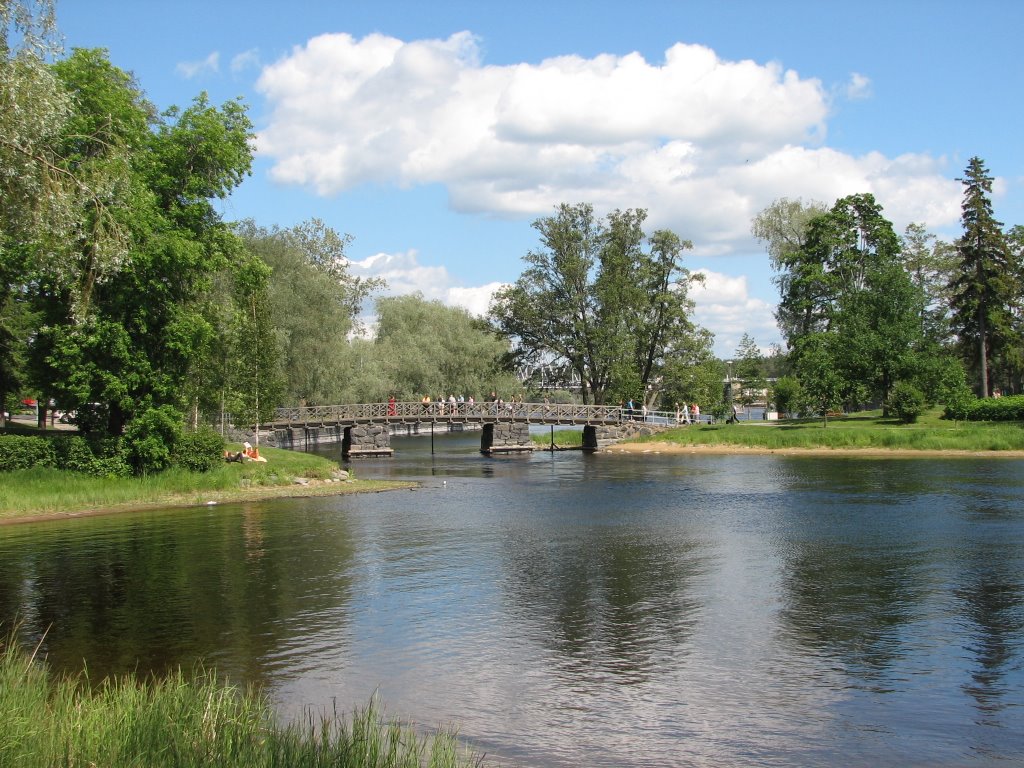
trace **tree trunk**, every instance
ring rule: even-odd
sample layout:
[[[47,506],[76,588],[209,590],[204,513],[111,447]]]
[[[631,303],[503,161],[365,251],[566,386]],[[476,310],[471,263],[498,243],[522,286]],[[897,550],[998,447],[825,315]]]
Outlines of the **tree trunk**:
[[[980,377],[980,397],[985,398],[989,397],[988,380],[987,351],[987,328],[983,309],[979,311],[979,355]]]

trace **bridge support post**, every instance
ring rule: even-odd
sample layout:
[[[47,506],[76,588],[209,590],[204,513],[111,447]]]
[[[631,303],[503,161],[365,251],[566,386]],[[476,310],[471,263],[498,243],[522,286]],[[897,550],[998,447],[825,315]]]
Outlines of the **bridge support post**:
[[[390,446],[390,432],[386,424],[359,424],[345,427],[342,445],[342,456],[347,459],[373,457],[392,456],[394,451]]]
[[[484,423],[481,438],[481,452],[487,455],[532,452],[534,447],[529,434],[529,425],[525,423],[504,422]]]
[[[594,452],[598,450],[599,446],[598,439],[598,428],[593,425],[586,425],[583,427],[582,448],[585,451]]]

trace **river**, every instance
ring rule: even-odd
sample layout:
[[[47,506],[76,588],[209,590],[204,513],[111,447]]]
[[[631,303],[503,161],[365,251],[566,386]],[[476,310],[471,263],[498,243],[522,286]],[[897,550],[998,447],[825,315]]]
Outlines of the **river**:
[[[284,717],[299,717],[305,707],[351,709],[378,693],[388,712],[430,727],[455,723],[462,738],[506,766],[990,766],[1024,763],[1024,462],[1018,460],[616,455],[569,452],[490,459],[479,455],[476,433],[427,438],[394,438],[395,458],[356,463],[358,476],[419,479],[416,491],[202,507],[0,528],[0,622],[19,621],[25,643],[38,642],[56,668],[139,675],[204,661],[238,682],[262,684]]]

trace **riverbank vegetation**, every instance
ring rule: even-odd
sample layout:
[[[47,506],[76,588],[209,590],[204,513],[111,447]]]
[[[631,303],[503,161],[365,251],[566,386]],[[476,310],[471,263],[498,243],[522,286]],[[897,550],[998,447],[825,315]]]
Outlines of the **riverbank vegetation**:
[[[644,443],[659,442],[679,445],[748,447],[769,450],[802,449],[853,449],[907,451],[955,451],[978,452],[1024,451],[1024,425],[1019,423],[975,422],[955,422],[944,419],[940,409],[930,409],[921,415],[917,423],[909,424],[883,416],[879,410],[830,418],[827,428],[819,419],[789,420],[778,422],[742,421],[732,424],[723,423],[675,428],[653,435],[639,438],[630,442]]]
[[[46,467],[22,469],[4,473],[0,491],[0,521],[84,513],[100,510],[113,511],[290,496],[305,496],[386,490],[410,485],[388,481],[357,480],[340,472],[337,463],[316,455],[262,447],[260,453],[268,462],[223,462],[207,472],[195,472],[179,467],[144,476],[100,477]],[[243,446],[233,444],[232,449],[238,451]]]
[[[296,768],[331,765],[340,768],[452,768],[482,765],[482,760],[460,745],[451,731],[425,737],[397,720],[386,721],[377,702],[348,716],[333,712],[308,712],[300,723],[282,723],[265,697],[254,691],[243,691],[202,670],[190,678],[180,672],[142,682],[126,677],[92,685],[82,677],[56,677],[9,639],[0,656],[0,765],[39,768],[55,766],[101,766],[105,768],[231,766]]]

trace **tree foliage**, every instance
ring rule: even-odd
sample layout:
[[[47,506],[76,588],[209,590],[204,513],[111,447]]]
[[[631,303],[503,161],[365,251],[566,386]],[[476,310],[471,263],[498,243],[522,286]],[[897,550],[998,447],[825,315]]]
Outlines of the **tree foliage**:
[[[377,303],[378,326],[373,348],[374,357],[383,377],[378,400],[384,400],[390,394],[401,400],[455,396],[486,398],[492,391],[509,400],[522,387],[505,365],[508,349],[508,342],[495,336],[486,322],[459,308],[446,306],[437,301],[427,301],[419,294],[379,299]]]
[[[739,384],[734,386],[733,397],[747,408],[761,397],[761,392],[767,388],[767,382],[764,375],[764,358],[753,337],[745,332],[736,350],[733,371],[735,378],[739,380]]]
[[[895,382],[910,373],[921,348],[923,295],[915,287],[901,261],[901,243],[871,194],[859,194],[840,199],[828,212],[819,214],[809,221],[801,244],[776,261],[782,272],[777,280],[782,292],[779,313],[780,325],[791,349],[795,371],[816,404],[834,407],[833,394],[843,403],[854,404],[873,399],[883,403]],[[821,362],[826,354],[833,355],[830,365],[838,378],[825,377]]]
[[[210,349],[215,330],[205,304],[216,275],[229,270],[229,257],[244,258],[210,201],[225,196],[250,172],[252,127],[239,101],[214,108],[202,94],[183,110],[173,108],[159,116],[131,76],[112,65],[102,50],[79,50],[49,66],[23,50],[14,57],[28,62],[12,64],[9,48],[2,76],[28,87],[3,93],[17,102],[15,112],[32,115],[20,122],[0,120],[0,150],[23,158],[15,174],[5,174],[0,265],[5,281],[0,303],[6,369],[21,354],[27,362],[17,373],[30,380],[44,400],[53,398],[66,410],[82,410],[86,426],[90,416],[104,414],[106,423],[90,425],[118,435],[131,420],[153,409],[184,407],[188,378]],[[10,330],[13,320],[28,313],[38,325],[33,335],[17,338]],[[48,99],[36,106],[25,95],[47,89]]]
[[[641,229],[647,213],[642,210],[615,211],[598,220],[591,204],[560,205],[555,215],[536,220],[533,226],[540,234],[542,247],[524,256],[527,268],[514,284],[496,294],[489,313],[497,329],[516,343],[515,354],[521,361],[568,364],[582,380],[584,400],[599,403],[628,398],[640,400],[656,398],[658,383],[674,351],[682,349],[698,330],[691,321],[692,304],[686,292],[693,277],[681,264],[682,251],[693,247],[674,233],[662,229],[647,237]]]
[[[1012,261],[1007,241],[993,212],[991,197],[993,180],[980,157],[974,156],[969,162],[962,180],[964,191],[961,220],[965,234],[956,242],[957,258],[956,272],[951,282],[953,323],[971,368],[976,374],[980,397],[987,397],[991,391],[990,370],[993,358],[999,358],[1019,345],[1019,336],[1015,336],[1013,308],[1019,297],[1018,271]]]
[[[316,218],[288,229],[258,227],[253,221],[242,222],[237,230],[249,250],[260,258],[269,268],[269,281],[266,298],[267,306],[260,310],[274,330],[274,337],[266,342],[276,346],[279,355],[280,395],[285,403],[328,404],[342,401],[347,379],[351,376],[351,353],[349,336],[359,330],[358,315],[366,298],[384,285],[380,279],[365,280],[351,274],[345,252],[351,237],[340,234]]]

